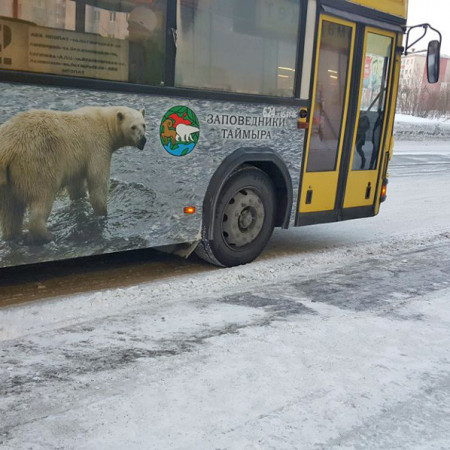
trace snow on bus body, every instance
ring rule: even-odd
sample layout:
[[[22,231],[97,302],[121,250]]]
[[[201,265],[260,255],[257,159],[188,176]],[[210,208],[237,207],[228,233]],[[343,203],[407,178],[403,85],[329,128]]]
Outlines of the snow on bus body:
[[[203,200],[212,176],[226,157],[241,148],[271,148],[279,154],[289,171],[292,180],[293,198],[297,198],[303,147],[304,132],[297,129],[297,107],[249,103],[206,100],[123,93],[11,84],[4,83],[0,116],[1,124],[17,114],[32,109],[47,109],[61,111],[69,111],[86,106],[112,106],[123,105],[135,109],[146,108],[147,142],[144,152],[121,149],[112,156],[110,182],[107,204],[108,218],[98,218],[87,200],[71,202],[64,190],[58,194],[48,221],[48,228],[54,239],[49,243],[39,246],[27,246],[23,240],[7,242],[0,238],[0,267],[4,267],[150,247],[159,247],[199,241],[201,234]],[[184,206],[196,207],[196,214],[184,214]],[[292,205],[291,226],[294,218],[295,205]],[[174,139],[167,138],[170,130]]]

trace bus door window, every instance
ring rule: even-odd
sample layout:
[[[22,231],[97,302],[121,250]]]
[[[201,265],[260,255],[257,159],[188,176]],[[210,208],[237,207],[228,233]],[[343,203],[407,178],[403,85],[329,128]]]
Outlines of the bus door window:
[[[343,112],[346,95],[347,77],[352,32],[352,28],[324,20],[322,27],[322,33],[320,47],[320,54],[317,78],[317,85],[309,153],[307,168],[307,172],[335,171],[338,155],[343,116]]]
[[[379,35],[374,33],[368,33],[367,38],[363,83],[361,97],[359,118],[357,126],[355,147],[353,161],[353,170],[375,170],[377,167],[377,162],[381,144],[381,140],[384,123],[386,103],[386,94],[387,90],[393,41],[391,37]]]

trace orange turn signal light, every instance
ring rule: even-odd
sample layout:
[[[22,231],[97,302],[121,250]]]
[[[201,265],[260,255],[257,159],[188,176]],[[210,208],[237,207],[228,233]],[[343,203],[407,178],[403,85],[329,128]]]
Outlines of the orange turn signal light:
[[[184,208],[184,213],[187,214],[194,214],[196,212],[196,208],[192,206],[188,206]]]
[[[380,202],[384,202],[386,200],[387,196],[387,187],[388,181],[386,178],[383,183],[381,191]]]

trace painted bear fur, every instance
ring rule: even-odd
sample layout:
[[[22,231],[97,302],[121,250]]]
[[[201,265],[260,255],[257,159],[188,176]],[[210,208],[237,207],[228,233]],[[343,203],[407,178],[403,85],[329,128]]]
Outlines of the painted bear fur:
[[[121,147],[130,146],[143,149],[146,141],[145,132],[144,110],[139,111],[126,107],[85,107],[69,112],[45,110],[32,110],[18,114],[0,126],[0,218],[3,240],[17,239],[21,236],[25,212],[29,208],[29,223],[27,239],[31,245],[51,241],[51,236],[47,229],[47,223],[57,192],[66,187],[72,200],[89,195],[89,199],[95,213],[100,216],[107,215],[107,198],[112,154]]]

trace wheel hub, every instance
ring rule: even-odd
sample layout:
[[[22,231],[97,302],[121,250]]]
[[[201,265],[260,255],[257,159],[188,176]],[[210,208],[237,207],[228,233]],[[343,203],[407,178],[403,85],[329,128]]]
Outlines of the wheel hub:
[[[239,191],[232,197],[225,208],[222,223],[222,231],[225,242],[231,247],[242,247],[254,241],[260,233],[264,223],[265,213],[264,206],[258,193],[251,189],[247,188]]]
[[[246,230],[254,223],[255,217],[255,212],[254,208],[246,207],[241,213],[238,220],[239,226],[242,230]]]

